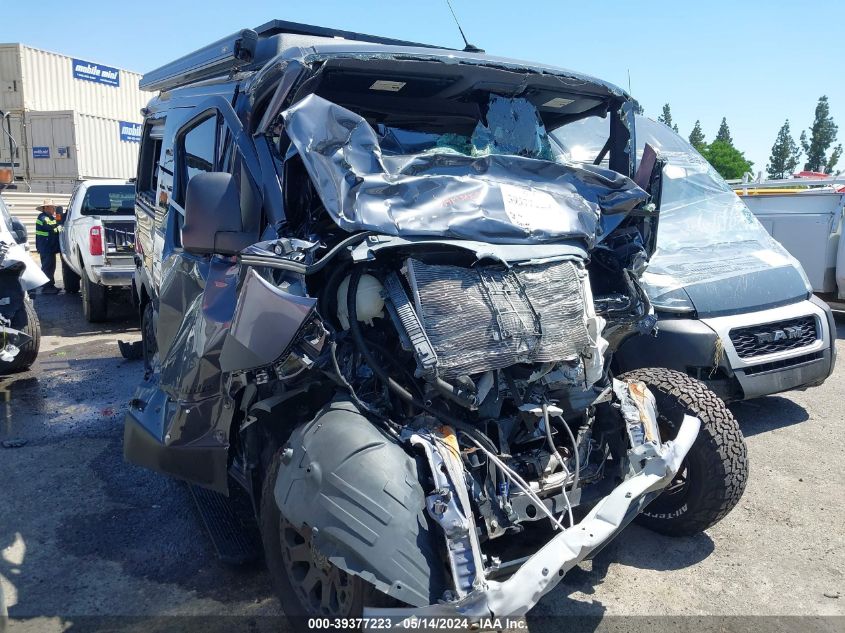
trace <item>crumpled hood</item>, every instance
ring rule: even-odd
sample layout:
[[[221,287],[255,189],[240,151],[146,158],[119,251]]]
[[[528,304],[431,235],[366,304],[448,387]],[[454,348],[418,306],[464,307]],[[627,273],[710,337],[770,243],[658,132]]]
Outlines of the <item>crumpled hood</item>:
[[[434,236],[476,240],[497,244],[529,244],[576,238],[594,245],[600,214],[626,213],[647,200],[649,196],[630,179],[608,169],[558,164],[552,161],[508,155],[469,156],[445,148],[412,155],[384,156],[375,130],[360,115],[315,95],[309,95],[282,113],[287,134],[298,151],[328,213],[339,226],[348,231],[369,230],[396,236]]]

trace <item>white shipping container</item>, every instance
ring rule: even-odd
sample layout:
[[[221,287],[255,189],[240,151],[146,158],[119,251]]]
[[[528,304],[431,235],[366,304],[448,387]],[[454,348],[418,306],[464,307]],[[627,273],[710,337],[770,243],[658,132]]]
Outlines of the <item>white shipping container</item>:
[[[76,126],[79,149],[79,175],[84,178],[132,178],[136,176],[138,155],[142,125],[140,121],[130,126],[132,138],[137,140],[121,140],[121,125],[126,128],[125,122],[77,113]]]
[[[141,74],[115,68],[87,60],[75,60],[71,57],[15,43],[11,44],[0,44],[0,110],[7,111],[35,110],[39,111],[72,110],[80,113],[117,120],[136,121],[140,118],[140,111],[155,94],[141,91],[138,86]]]
[[[4,120],[0,119],[0,160],[0,166],[5,167],[13,167],[16,174],[21,175],[23,172],[23,162],[26,157],[22,155],[23,149],[19,147],[20,141],[23,137],[22,130],[22,113],[17,112],[15,113],[10,113],[9,117]],[[13,137],[13,142],[9,143],[9,133]]]
[[[16,177],[23,180],[20,187],[34,191],[53,192],[68,192],[78,178],[126,178],[134,176],[139,144],[134,133],[140,130],[141,110],[154,94],[138,90],[139,74],[101,64],[13,43],[0,45],[0,109],[11,116],[0,121],[5,129],[9,125],[18,147],[10,151],[7,134],[0,132],[0,165],[14,164]],[[128,132],[121,134],[121,126]]]
[[[135,139],[140,139],[140,122],[129,126],[119,120],[93,116],[72,111],[30,112],[25,113],[26,133],[26,148],[29,161],[29,177],[30,181],[49,180],[74,181],[80,178],[130,178],[135,176],[139,144]]]

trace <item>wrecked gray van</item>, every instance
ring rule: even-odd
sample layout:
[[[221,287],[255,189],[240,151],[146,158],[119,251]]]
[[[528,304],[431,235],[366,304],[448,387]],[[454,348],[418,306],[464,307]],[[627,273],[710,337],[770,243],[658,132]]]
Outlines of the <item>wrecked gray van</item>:
[[[147,372],[125,416],[124,453],[128,460],[224,494],[246,489],[260,527],[265,558],[288,615],[348,617],[391,605],[417,614],[446,613],[468,618],[525,614],[578,562],[591,556],[635,517],[654,530],[675,535],[698,533],[723,518],[740,499],[747,477],[746,448],[736,422],[720,400],[696,380],[664,369],[646,369],[615,377],[610,370],[612,353],[626,338],[652,332],[655,318],[638,278],[655,246],[663,163],[653,153],[635,172],[635,104],[620,88],[569,71],[359,34],[276,21],[232,36],[144,76],[140,88],[161,91],[145,111],[136,196],[138,266],[135,279]],[[608,118],[607,168],[568,163],[549,133],[593,114]]]

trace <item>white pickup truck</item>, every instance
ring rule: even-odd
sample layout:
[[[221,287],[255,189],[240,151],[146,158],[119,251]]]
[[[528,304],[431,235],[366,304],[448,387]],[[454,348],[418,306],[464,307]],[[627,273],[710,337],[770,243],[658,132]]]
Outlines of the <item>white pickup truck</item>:
[[[92,180],[80,182],[74,191],[63,219],[63,229],[60,240],[62,261],[62,274],[66,293],[81,292],[84,315],[89,322],[99,322],[106,319],[108,298],[110,289],[130,289],[135,268],[134,263],[135,220],[134,211],[134,183],[123,180]]]

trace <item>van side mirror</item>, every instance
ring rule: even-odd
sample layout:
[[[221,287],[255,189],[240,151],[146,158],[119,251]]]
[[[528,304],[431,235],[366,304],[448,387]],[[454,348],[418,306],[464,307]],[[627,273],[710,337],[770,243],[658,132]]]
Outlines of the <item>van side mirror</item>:
[[[26,244],[28,240],[28,232],[26,227],[18,217],[12,216],[11,219],[11,231],[17,244]]]
[[[234,255],[255,242],[258,236],[252,231],[245,231],[243,225],[239,188],[232,174],[220,172],[207,172],[196,175],[188,182],[185,201],[185,217],[182,232],[182,245],[185,251],[200,254]]]

